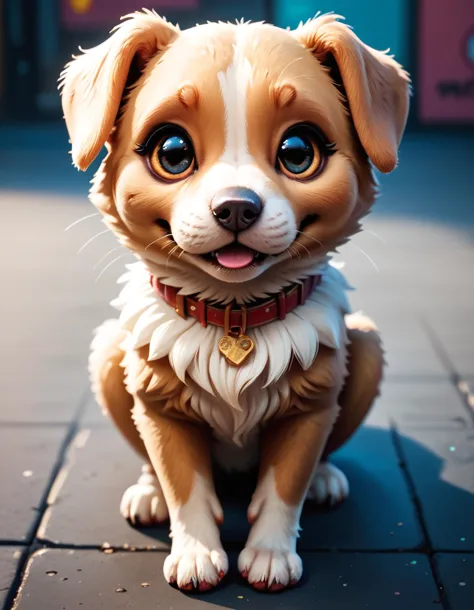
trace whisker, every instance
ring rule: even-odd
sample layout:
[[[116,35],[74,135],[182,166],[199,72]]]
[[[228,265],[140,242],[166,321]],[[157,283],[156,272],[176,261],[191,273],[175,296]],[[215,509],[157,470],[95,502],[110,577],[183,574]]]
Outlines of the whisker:
[[[124,246],[120,245],[110,250],[103,256],[102,256],[93,268],[94,271],[100,264],[100,263],[106,259],[108,255],[122,248],[124,248]]]
[[[98,233],[88,240],[81,246],[77,252],[77,254],[78,254],[88,246],[86,245],[88,245],[98,237],[104,234],[109,232],[109,229],[105,229],[105,230]]]
[[[149,247],[167,237],[171,237],[172,236],[171,232],[170,234],[167,234],[149,243],[145,248],[145,250],[148,250]]]
[[[351,245],[358,249],[370,262],[378,273],[380,273],[380,271],[378,267],[371,257],[361,248],[355,244],[351,242],[347,242]]]
[[[288,249],[294,251],[292,252],[296,252],[295,253],[299,260],[300,258],[301,260],[301,256],[299,252],[294,248],[293,249],[290,245],[290,247],[288,247]]]
[[[294,242],[297,244],[303,248],[304,248],[310,258],[311,254],[311,253],[307,247],[305,246],[300,242]]]
[[[99,274],[95,280],[95,282],[97,282],[107,269],[113,264],[122,258],[132,253],[128,252],[127,252],[123,254],[115,258],[106,265]]]
[[[168,266],[170,259],[173,254],[176,250],[180,248],[177,244],[172,248],[172,249],[169,254],[166,263],[166,267]]]
[[[307,233],[306,232],[297,230],[296,232],[309,238],[310,239],[311,239],[317,243],[322,247],[324,247],[322,243],[323,242],[321,242],[312,236]]]
[[[387,241],[382,237],[373,231],[369,230],[364,230],[364,233],[368,233],[373,235],[379,239],[381,241],[386,244],[387,244]]]
[[[97,212],[98,213],[93,213],[85,216],[73,222],[64,229],[64,231],[68,231],[71,228],[83,221],[89,218],[98,216],[101,214]]]
[[[276,81],[278,83],[282,77],[284,73],[291,65],[300,60],[304,58],[301,57],[298,57],[290,62],[284,67]]]

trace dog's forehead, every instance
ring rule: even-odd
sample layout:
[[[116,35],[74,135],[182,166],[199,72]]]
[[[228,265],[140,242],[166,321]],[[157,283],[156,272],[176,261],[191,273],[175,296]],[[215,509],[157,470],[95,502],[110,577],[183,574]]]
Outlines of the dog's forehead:
[[[132,103],[126,112],[132,123],[132,131],[139,137],[160,121],[200,123],[203,132],[221,141],[227,124],[237,122],[258,138],[270,130],[279,116],[283,119],[314,120],[333,138],[335,132],[345,133],[345,113],[327,72],[312,55],[290,32],[265,24],[224,24],[220,23],[194,27],[181,33],[164,54],[158,55],[148,63],[141,85],[131,92]],[[278,92],[288,84],[293,92],[297,93],[295,102],[282,111]],[[185,101],[190,99],[198,102],[188,107]],[[243,108],[246,117],[242,118],[239,108]],[[210,132],[205,126],[211,124],[213,128]],[[187,94],[183,97],[183,88],[187,88]]]
[[[315,67],[309,53],[287,31],[269,25],[259,24],[238,24],[212,23],[192,28],[181,33],[166,52],[150,61],[145,71],[145,77],[141,91],[155,90],[156,94],[154,98],[155,102],[169,97],[176,93],[184,83],[190,83],[203,92],[219,87],[219,77],[239,62],[245,61],[250,69],[249,76],[256,86],[263,79],[268,86],[284,74],[289,77],[292,71],[288,63],[302,61],[306,66],[301,69],[311,70]]]

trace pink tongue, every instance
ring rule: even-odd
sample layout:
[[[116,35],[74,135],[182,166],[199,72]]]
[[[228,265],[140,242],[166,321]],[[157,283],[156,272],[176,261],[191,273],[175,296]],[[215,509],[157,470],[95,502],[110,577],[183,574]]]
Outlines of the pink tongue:
[[[217,251],[216,255],[218,263],[222,266],[231,269],[238,269],[246,267],[251,264],[254,258],[254,254],[244,246],[238,244],[234,244]]]

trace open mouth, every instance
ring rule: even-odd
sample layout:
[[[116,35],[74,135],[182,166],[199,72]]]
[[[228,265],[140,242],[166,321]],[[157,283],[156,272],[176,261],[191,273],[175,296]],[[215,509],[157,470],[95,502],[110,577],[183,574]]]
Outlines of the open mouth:
[[[216,263],[224,268],[231,269],[243,269],[260,262],[264,260],[267,255],[249,248],[237,242],[236,242],[212,252],[206,254],[202,256],[206,261]]]

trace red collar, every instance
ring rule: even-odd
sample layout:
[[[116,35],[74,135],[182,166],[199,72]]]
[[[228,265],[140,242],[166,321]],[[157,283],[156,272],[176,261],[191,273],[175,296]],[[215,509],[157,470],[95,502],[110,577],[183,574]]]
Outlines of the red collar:
[[[278,319],[283,320],[289,312],[293,310],[299,305],[303,305],[308,297],[321,280],[321,275],[316,275],[303,280],[302,283],[294,284],[274,297],[268,299],[252,307],[231,303],[226,307],[220,307],[216,305],[210,305],[207,301],[178,294],[179,289],[162,284],[157,277],[151,276],[150,283],[161,297],[183,318],[194,317],[204,328],[209,324],[225,328],[240,329],[244,333],[246,329],[258,327]]]

